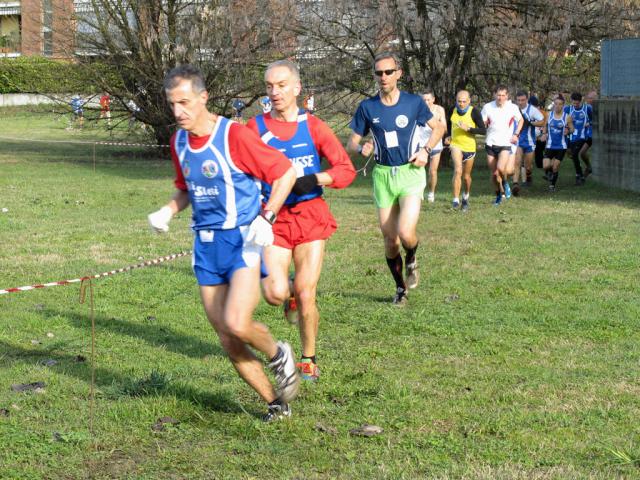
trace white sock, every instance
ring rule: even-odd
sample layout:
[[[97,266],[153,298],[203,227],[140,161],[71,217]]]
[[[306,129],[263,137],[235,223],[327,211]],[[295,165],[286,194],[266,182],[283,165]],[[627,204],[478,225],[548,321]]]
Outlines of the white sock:
[[[464,192],[462,197],[464,201],[465,200],[468,200],[469,198],[469,194],[468,192]]]
[[[458,197],[454,197],[453,200],[453,202],[459,203],[459,199]]]

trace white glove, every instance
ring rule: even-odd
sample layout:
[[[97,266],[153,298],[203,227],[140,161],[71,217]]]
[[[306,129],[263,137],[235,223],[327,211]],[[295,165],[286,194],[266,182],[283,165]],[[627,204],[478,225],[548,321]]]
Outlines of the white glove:
[[[246,242],[252,242],[259,246],[269,246],[273,244],[274,240],[273,229],[271,223],[265,219],[262,215],[258,215],[250,225],[246,238]]]
[[[154,232],[158,233],[167,233],[169,229],[169,223],[173,216],[173,210],[168,206],[164,206],[159,210],[148,215],[148,220],[151,227]]]

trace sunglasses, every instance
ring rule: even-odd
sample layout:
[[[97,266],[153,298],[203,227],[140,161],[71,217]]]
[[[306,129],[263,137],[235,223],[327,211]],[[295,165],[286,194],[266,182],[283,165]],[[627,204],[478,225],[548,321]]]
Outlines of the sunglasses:
[[[387,76],[390,76],[398,70],[396,69],[388,69],[386,70],[375,70],[374,72],[376,76],[381,77],[383,76],[383,74]]]

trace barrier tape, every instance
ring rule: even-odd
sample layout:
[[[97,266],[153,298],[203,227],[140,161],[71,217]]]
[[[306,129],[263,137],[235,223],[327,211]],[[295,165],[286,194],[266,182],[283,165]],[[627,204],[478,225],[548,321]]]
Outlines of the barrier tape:
[[[138,143],[113,142],[101,141],[81,141],[59,140],[26,139],[17,137],[4,136],[0,136],[0,140],[4,140],[26,142],[55,143],[75,144],[86,145],[98,145],[121,146],[135,146],[144,147],[167,148],[171,145],[148,144]]]
[[[50,287],[82,282],[93,279],[97,279],[132,270],[162,263],[192,254],[192,251],[185,251],[178,253],[158,258],[122,268],[84,277],[73,279],[47,283],[0,290],[0,295],[5,294]]]

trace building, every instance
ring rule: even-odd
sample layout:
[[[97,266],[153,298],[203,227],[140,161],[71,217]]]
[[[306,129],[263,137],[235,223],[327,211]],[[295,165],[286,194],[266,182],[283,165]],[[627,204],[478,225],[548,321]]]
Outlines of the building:
[[[54,58],[70,58],[72,50],[75,30],[73,24],[74,0],[28,0],[6,1],[0,0],[0,57],[10,57],[39,55]]]

